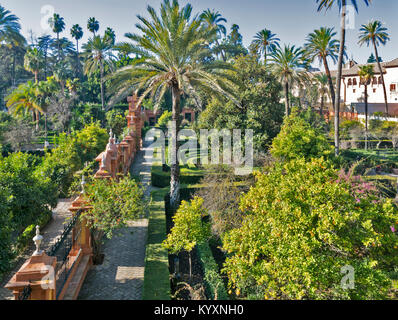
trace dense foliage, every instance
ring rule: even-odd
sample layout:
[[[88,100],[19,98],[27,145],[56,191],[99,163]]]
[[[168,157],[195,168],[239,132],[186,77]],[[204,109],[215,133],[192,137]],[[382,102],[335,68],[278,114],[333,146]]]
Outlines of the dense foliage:
[[[297,110],[294,110],[291,115],[285,118],[281,131],[277,137],[273,140],[272,144],[271,153],[275,158],[289,161],[289,160],[302,157],[306,159],[310,159],[315,157],[328,156],[332,154],[333,149],[328,142],[326,137],[319,129],[312,126],[301,117],[298,116]]]
[[[267,68],[258,61],[258,56],[239,56],[234,62],[236,73],[231,76],[238,85],[238,96],[239,106],[231,101],[214,98],[200,115],[199,120],[199,127],[205,129],[252,129],[254,132],[254,139],[255,149],[264,151],[271,144],[272,140],[279,132],[283,119],[283,106],[280,102],[280,96],[281,86],[272,75],[268,72]]]
[[[387,272],[392,270],[398,259],[397,251],[398,237],[391,228],[397,224],[397,210],[391,201],[380,198],[372,185],[332,169],[323,158],[306,162],[303,158],[283,164],[277,164],[266,173],[257,175],[257,184],[242,198],[241,207],[247,216],[241,228],[233,230],[224,237],[224,248],[229,253],[224,270],[228,275],[231,287],[236,288],[237,293],[245,296],[269,299],[372,299],[385,298],[391,285]],[[353,267],[355,272],[355,285],[353,289],[346,290],[340,285],[344,275],[340,269],[348,265]]]

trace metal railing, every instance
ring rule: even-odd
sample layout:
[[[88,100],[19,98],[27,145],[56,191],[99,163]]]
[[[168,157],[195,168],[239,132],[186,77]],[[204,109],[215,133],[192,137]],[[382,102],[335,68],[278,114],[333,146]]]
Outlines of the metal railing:
[[[32,290],[30,285],[26,286],[25,286],[22,292],[19,294],[18,299],[19,300],[28,300],[30,297]]]
[[[80,210],[76,212],[76,213],[66,226],[65,224],[64,230],[61,236],[51,248],[47,252],[47,256],[53,256],[57,258],[57,262],[56,267],[54,271],[56,283],[56,295],[57,300],[69,276],[72,269],[73,269],[74,263],[80,253],[80,250],[78,254],[72,261],[69,253],[71,252],[74,240],[72,237],[72,230],[76,225],[82,211]]]

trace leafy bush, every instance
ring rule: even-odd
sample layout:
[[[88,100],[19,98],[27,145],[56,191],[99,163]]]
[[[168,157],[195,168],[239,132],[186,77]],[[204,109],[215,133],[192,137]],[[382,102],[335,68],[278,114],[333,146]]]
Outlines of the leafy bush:
[[[12,249],[12,245],[11,232],[12,231],[11,224],[11,214],[9,204],[11,196],[6,189],[0,188],[0,279],[2,274],[10,269],[10,263],[14,257],[14,253]]]
[[[304,159],[298,159],[284,164],[277,164],[266,174],[257,174],[257,184],[242,198],[241,208],[247,215],[242,227],[231,231],[223,239],[223,246],[229,255],[226,260],[224,271],[228,276],[231,288],[235,288],[238,295],[252,295],[268,299],[385,299],[392,284],[387,275],[398,263],[398,237],[393,228],[397,229],[398,218],[396,206],[391,201],[381,198],[373,185],[329,167],[324,159],[316,159],[306,163]],[[346,290],[341,284],[344,275],[341,271],[343,266],[353,266],[355,274],[355,288]]]
[[[273,141],[271,150],[271,154],[276,158],[282,159],[287,161],[302,157],[306,159],[317,158],[323,156],[331,156],[333,148],[328,142],[326,136],[318,129],[312,127],[302,118],[298,116],[297,110],[294,110],[289,116],[285,118],[281,131]]]
[[[84,128],[83,130],[74,132],[70,135],[62,134],[60,137],[60,141],[58,147],[48,152],[47,153],[42,163],[37,170],[38,174],[44,177],[49,177],[58,186],[61,196],[68,196],[68,191],[73,180],[73,174],[84,167],[85,162],[90,162],[105,149],[108,139],[108,135],[105,129],[102,129],[98,123],[91,123]]]
[[[168,122],[172,120],[172,112],[167,110],[163,112],[163,113],[159,118],[156,126],[162,128],[166,128],[168,124]]]
[[[51,207],[55,207],[57,203],[57,192],[56,187],[52,181],[48,178],[37,175],[35,171],[35,167],[39,160],[34,156],[22,153],[14,153],[4,158],[0,158],[0,189],[5,190],[9,193],[10,197],[7,206],[12,214],[12,218],[11,222],[14,230],[18,232],[23,230],[29,225],[36,222],[41,216],[49,212]]]

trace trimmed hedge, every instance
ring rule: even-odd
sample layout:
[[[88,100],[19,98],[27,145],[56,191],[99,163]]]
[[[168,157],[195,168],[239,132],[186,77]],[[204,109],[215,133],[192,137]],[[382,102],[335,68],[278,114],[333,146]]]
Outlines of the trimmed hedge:
[[[161,188],[165,188],[170,186],[170,172],[165,172],[162,170],[162,166],[158,165],[153,165],[151,169],[151,182],[152,186]],[[198,184],[204,176],[203,171],[196,169],[191,169],[184,166],[180,168],[180,183],[189,185],[190,184]]]
[[[197,245],[197,250],[200,261],[204,272],[204,276],[205,284],[207,291],[210,296],[209,298],[213,300],[230,300],[226,290],[222,279],[219,273],[218,266],[214,258],[211,250],[209,246],[208,242]]]
[[[151,202],[149,206],[149,211],[148,234],[146,251],[144,280],[143,291],[143,300],[170,300],[170,291],[169,271],[168,250],[162,247],[162,243],[166,238],[166,230],[165,197],[168,192],[168,189],[153,191],[151,195]]]

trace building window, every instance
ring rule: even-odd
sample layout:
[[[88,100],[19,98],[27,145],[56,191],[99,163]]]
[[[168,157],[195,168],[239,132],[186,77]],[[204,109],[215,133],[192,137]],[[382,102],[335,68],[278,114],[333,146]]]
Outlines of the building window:
[[[356,89],[353,89],[353,93],[356,93]]]
[[[348,80],[348,86],[351,86],[352,84],[352,80],[350,77]]]
[[[391,84],[390,87],[390,91],[392,92],[396,92],[396,84]]]
[[[377,77],[374,77],[372,83],[372,85],[377,85],[378,81],[377,83]]]
[[[373,89],[373,93],[376,93],[376,89]]]
[[[357,85],[357,81],[355,77],[353,80],[353,85],[356,86]]]
[[[378,79],[378,84],[382,84],[382,80],[381,75]]]

